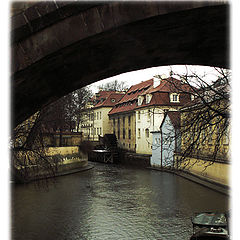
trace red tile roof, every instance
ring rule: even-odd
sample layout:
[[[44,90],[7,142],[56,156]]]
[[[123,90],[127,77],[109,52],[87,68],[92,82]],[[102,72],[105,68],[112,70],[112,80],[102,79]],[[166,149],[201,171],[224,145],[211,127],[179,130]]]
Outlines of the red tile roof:
[[[163,106],[182,106],[186,103],[190,101],[190,95],[187,93],[192,92],[191,87],[186,84],[181,84],[183,83],[179,80],[171,77],[166,79],[162,79],[157,87],[153,88],[153,84],[154,80],[152,79],[148,80],[132,86],[130,88],[127,92],[123,97],[108,114],[111,115],[118,113],[127,112],[144,107],[149,106],[156,106],[154,105]],[[147,105],[145,99],[140,107],[137,104],[138,96],[143,96],[149,93],[152,97],[151,101]],[[169,94],[174,92],[178,93],[183,92],[180,96],[180,102],[176,103],[170,102]]]
[[[172,77],[168,77],[170,78],[163,79],[161,80],[160,85],[155,88],[152,89],[148,92],[150,93],[158,91],[163,92],[177,92],[175,93],[184,92],[193,92],[192,86],[191,88],[189,85],[190,84],[185,84],[181,81]]]
[[[180,112],[174,111],[169,111],[167,114],[169,117],[172,123],[175,128],[179,128],[180,126]]]
[[[176,111],[167,111],[169,112],[165,112],[163,121],[162,122],[160,126],[161,129],[163,125],[167,116],[169,116],[170,120],[173,125],[175,129],[178,128],[180,128],[180,112]]]
[[[100,101],[102,99],[100,98],[105,98],[111,94],[111,93],[115,93],[115,91],[104,91],[102,90],[100,91],[93,96],[90,100],[92,102]]]
[[[94,108],[105,107],[111,107],[115,106],[116,103],[118,103],[120,99],[124,96],[124,93],[120,93],[112,91],[100,91],[99,93],[99,97],[97,98],[98,102],[94,105]]]
[[[124,96],[119,102],[119,104],[125,102],[131,101],[137,99],[139,95],[143,95],[146,90],[150,88],[153,84],[153,79],[151,79],[146,81],[145,81],[135,85],[131,86],[130,88]]]

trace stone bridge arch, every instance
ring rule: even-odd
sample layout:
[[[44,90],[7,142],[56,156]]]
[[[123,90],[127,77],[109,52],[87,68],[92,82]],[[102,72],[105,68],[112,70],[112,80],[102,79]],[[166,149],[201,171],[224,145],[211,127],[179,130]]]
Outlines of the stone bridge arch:
[[[134,3],[129,2],[93,3],[78,4],[70,2],[58,2],[54,1],[34,4],[12,17],[11,47],[12,53],[11,79],[13,102],[12,106],[13,118],[13,126],[15,126],[44,106],[74,90],[102,79],[126,72],[150,67],[179,64],[204,65],[228,68],[229,64],[228,48],[229,36],[228,32],[229,26],[228,5],[222,1],[213,2],[153,2],[149,3],[145,2]]]

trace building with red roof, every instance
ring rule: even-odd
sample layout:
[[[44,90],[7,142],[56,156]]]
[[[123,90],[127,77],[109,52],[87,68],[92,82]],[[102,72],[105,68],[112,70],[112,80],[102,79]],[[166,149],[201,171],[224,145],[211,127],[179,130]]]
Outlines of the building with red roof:
[[[109,119],[108,114],[110,110],[114,107],[116,103],[118,103],[120,99],[124,96],[124,92],[108,91],[100,91],[93,96],[90,100],[87,107],[86,107],[85,111],[82,112],[81,120],[79,128],[83,133],[84,139],[86,139],[94,141],[98,141],[99,137],[99,136],[103,136],[106,134],[112,133],[112,123]]]
[[[113,131],[116,135],[120,144],[125,148],[141,154],[152,154],[152,136],[151,132],[159,130],[164,116],[164,112],[169,111],[176,111],[194,98],[191,97],[194,90],[194,88],[180,80],[171,77],[165,78],[154,77],[154,78],[148,80],[132,86],[116,105],[112,109],[109,113],[109,116],[112,121]]]

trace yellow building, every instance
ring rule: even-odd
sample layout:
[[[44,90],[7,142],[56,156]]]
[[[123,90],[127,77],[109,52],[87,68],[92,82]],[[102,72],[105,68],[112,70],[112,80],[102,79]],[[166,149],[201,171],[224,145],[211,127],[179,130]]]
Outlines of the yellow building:
[[[225,185],[229,185],[229,173],[230,164],[229,160],[230,156],[229,150],[230,138],[229,118],[225,116],[228,108],[228,103],[223,101],[216,101],[211,105],[211,109],[207,106],[197,103],[194,105],[186,107],[182,110],[181,119],[181,154],[176,155],[176,159],[177,167],[191,173],[212,181]]]
[[[123,97],[124,93],[120,92],[110,91],[100,91],[91,99],[89,107],[84,111],[83,111],[81,120],[80,131],[83,132],[83,136],[85,140],[95,141],[99,141],[99,136],[103,137],[106,134],[111,134],[113,131],[112,124],[110,120],[109,119],[108,113],[117,102]]]

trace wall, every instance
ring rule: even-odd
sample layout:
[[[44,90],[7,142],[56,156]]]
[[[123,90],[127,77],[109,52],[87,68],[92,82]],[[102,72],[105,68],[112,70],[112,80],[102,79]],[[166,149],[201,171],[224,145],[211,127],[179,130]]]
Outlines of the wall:
[[[64,156],[65,155],[78,154],[79,150],[80,149],[76,146],[72,146],[68,147],[50,147],[46,148],[47,154],[49,156],[60,155]]]
[[[161,138],[160,131],[152,133],[153,140],[152,147],[152,157],[150,158],[150,162],[151,166],[156,167],[161,167],[161,145],[160,147],[161,142]]]
[[[177,109],[177,107],[173,108],[174,107],[162,106],[160,107],[151,107],[137,110],[136,113],[136,146],[137,144],[136,152],[140,154],[152,154],[152,144],[153,140],[151,131],[158,131],[160,130],[160,126],[164,117],[164,110],[167,109],[170,111],[173,111]],[[146,138],[145,131],[148,127],[149,131],[149,138]],[[139,139],[138,133],[138,129],[140,129],[141,135]],[[150,118],[148,112],[150,109]],[[140,112],[140,120],[139,117],[139,110]]]
[[[46,148],[48,156],[53,156],[49,160],[52,164],[52,168],[45,168],[45,167],[35,163],[35,161],[38,156],[31,151],[25,152],[19,152],[19,156],[22,156],[23,161],[30,158],[31,162],[25,162],[25,167],[21,167],[17,161],[14,165],[14,168],[12,169],[13,173],[13,177],[15,181],[22,182],[28,182],[33,180],[47,178],[55,176],[62,175],[78,171],[80,171],[88,166],[88,158],[87,154],[83,154],[78,147],[50,147]],[[57,162],[60,160],[59,164],[55,166],[55,162]],[[56,168],[58,170],[55,172]]]
[[[153,136],[152,149],[151,166],[160,167],[174,167],[174,161],[175,141],[175,130],[170,120],[169,116],[166,116],[166,117],[162,125],[162,135],[160,131],[154,132],[152,134]]]
[[[108,115],[109,111],[113,108],[111,107],[105,107],[100,109],[102,113],[102,120],[101,124],[102,128],[102,135],[100,136],[104,136],[106,134],[111,134],[113,131],[112,127],[111,122]]]
[[[152,141],[152,135],[150,132],[153,131],[159,130],[160,125],[163,119],[163,112],[164,111],[159,108],[146,108],[144,109],[140,109],[136,111],[136,143],[137,147],[136,148],[136,152],[142,154],[152,154],[152,147],[151,149]],[[147,139],[146,134],[146,129],[149,129],[149,137]],[[140,137],[139,134],[139,128],[140,130]],[[150,111],[150,116],[148,112],[148,111]],[[140,115],[140,120],[139,117],[139,113]]]
[[[214,182],[229,186],[229,179],[230,163],[226,162],[218,162],[217,160],[214,162],[204,160],[200,160],[193,158],[188,158],[181,164],[180,164],[179,168],[184,170],[185,171],[201,177]]]
[[[101,107],[103,108],[89,109],[88,114],[92,113],[94,117],[93,119],[89,119],[89,117],[85,117],[86,121],[84,121],[84,125],[85,125],[89,126],[84,128],[82,126],[80,130],[84,132],[84,139],[87,140],[94,141],[98,141],[99,139],[98,135],[102,136],[102,137],[106,134],[112,133],[112,126],[108,115],[109,111],[113,108],[109,107]],[[89,133],[90,130],[90,135]]]
[[[168,115],[167,115],[164,122],[162,126],[162,163],[163,167],[173,167],[174,165],[174,161],[175,143],[175,130]]]
[[[136,150],[135,146],[136,142],[135,129],[135,114],[134,112],[131,112],[127,113],[120,113],[113,116],[111,116],[111,123],[112,133],[114,133],[114,131],[117,138],[119,147],[129,151],[131,151],[135,152]],[[123,138],[123,129],[125,129],[125,138]],[[129,130],[131,130],[131,136],[129,139]],[[125,127],[123,123],[123,122],[123,118],[125,118]],[[113,119],[115,119],[115,127],[114,129]],[[120,125],[118,127],[118,117]],[[130,118],[130,124],[129,121],[129,116]],[[118,134],[118,130],[119,132],[119,137]]]
[[[121,164],[134,166],[138,168],[143,168],[150,167],[150,156],[145,154],[139,154],[128,152],[126,152],[122,154],[120,158],[120,162]]]

